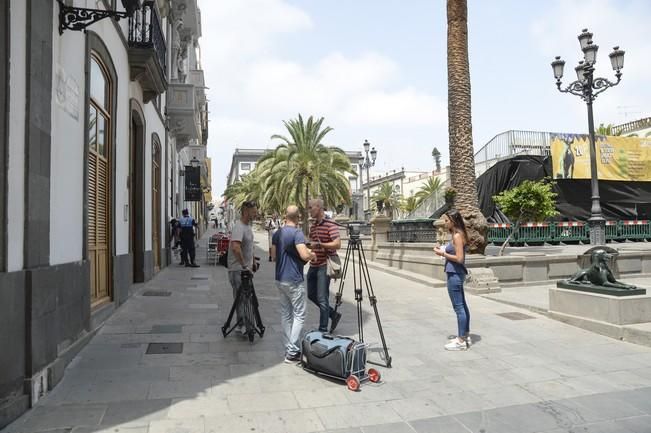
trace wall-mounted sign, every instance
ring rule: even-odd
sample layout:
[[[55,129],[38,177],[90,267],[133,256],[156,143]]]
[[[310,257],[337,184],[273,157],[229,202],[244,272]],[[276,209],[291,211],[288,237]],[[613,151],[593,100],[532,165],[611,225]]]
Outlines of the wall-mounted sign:
[[[201,201],[202,196],[201,183],[200,167],[185,166],[185,201]]]

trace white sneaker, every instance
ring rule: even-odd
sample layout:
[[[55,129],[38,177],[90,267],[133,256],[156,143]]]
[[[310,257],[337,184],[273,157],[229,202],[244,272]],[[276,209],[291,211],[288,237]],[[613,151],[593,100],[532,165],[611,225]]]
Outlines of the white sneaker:
[[[467,346],[465,342],[460,342],[456,339],[455,339],[444,346],[445,350],[452,351],[460,351],[467,350]]]
[[[470,347],[472,344],[472,340],[469,334],[466,338],[466,342],[468,347]],[[449,342],[452,342],[457,341],[457,337],[453,337],[455,336],[449,338]]]

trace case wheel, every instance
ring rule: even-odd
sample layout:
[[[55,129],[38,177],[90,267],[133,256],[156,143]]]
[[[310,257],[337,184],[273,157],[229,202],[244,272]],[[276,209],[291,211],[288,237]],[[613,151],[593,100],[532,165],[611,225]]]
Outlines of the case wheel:
[[[360,387],[360,381],[358,377],[353,375],[351,375],[346,379],[346,383],[349,390],[354,391],[358,391]]]
[[[369,379],[372,383],[376,383],[380,382],[381,378],[381,375],[379,371],[373,368],[370,368],[368,371],[368,375]]]

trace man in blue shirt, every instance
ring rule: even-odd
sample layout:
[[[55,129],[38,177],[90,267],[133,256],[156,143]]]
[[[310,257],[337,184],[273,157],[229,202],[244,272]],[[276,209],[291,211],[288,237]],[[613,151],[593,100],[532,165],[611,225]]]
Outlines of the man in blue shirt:
[[[306,313],[306,294],[303,268],[307,262],[316,258],[315,254],[306,247],[304,236],[298,225],[300,215],[297,207],[292,205],[286,209],[286,224],[273,235],[271,251],[272,258],[276,263],[276,270],[275,274],[276,284],[280,292],[281,316],[281,322],[283,333],[283,343],[285,347],[285,362],[292,363],[300,361],[300,340]]]
[[[195,247],[194,240],[195,234],[194,229],[197,224],[193,218],[189,214],[188,208],[182,211],[183,216],[179,221],[181,232],[182,264],[184,263],[186,267],[200,267],[195,262]],[[189,254],[189,260],[187,259]]]

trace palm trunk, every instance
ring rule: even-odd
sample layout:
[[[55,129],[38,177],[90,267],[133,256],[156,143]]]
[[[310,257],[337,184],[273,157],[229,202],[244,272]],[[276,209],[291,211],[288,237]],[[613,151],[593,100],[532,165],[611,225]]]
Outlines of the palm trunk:
[[[478,206],[472,133],[471,108],[471,96],[468,51],[467,28],[467,0],[447,0],[448,38],[448,110],[450,161],[450,171],[452,186],[457,192],[454,201],[455,205],[465,218],[469,237],[469,253],[483,254],[486,246],[487,223]]]

